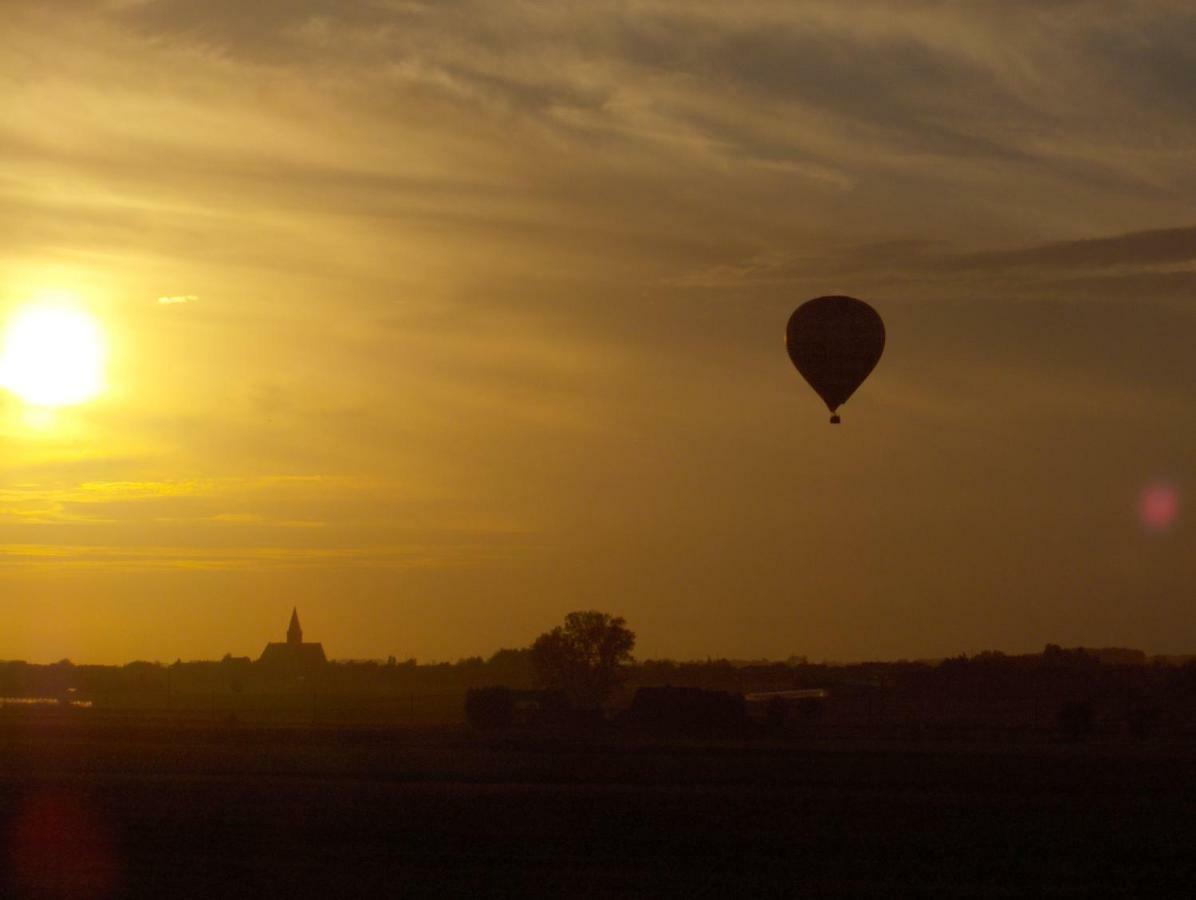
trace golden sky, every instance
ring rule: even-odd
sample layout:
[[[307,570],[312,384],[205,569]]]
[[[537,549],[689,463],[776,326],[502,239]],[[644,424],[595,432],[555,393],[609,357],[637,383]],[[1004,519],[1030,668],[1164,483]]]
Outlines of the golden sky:
[[[572,609],[597,608],[627,616],[642,657],[900,658],[1064,644],[1124,644],[1164,653],[1196,649],[1193,534],[1196,345],[1196,9],[1185,2],[896,2],[636,0],[539,3],[145,0],[100,3],[6,0],[0,49],[0,320],[54,298],[89,315],[105,336],[104,390],[86,403],[41,410],[0,389],[0,658],[110,662],[252,654],[283,633],[292,604],[332,657],[451,658],[526,644]],[[803,299],[843,292],[871,301],[888,325],[887,353],[835,427],[784,355],[784,322]],[[1179,504],[1173,522],[1143,522],[1142,499],[1152,488]]]

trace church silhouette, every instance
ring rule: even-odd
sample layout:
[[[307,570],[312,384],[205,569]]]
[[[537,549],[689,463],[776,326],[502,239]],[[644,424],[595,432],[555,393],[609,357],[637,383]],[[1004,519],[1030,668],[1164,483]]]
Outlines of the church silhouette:
[[[285,642],[271,642],[267,644],[257,662],[264,668],[282,674],[302,675],[319,669],[327,662],[322,643],[316,642],[304,642],[302,629],[297,612],[297,608],[293,608]]]

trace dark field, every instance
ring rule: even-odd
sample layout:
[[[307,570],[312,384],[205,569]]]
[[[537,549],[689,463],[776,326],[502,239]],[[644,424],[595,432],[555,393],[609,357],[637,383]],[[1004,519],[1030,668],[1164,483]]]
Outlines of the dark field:
[[[1052,894],[1188,895],[1192,876],[1196,767],[1191,744],[1126,740],[1071,744],[1043,739],[999,746],[830,739],[777,743],[642,741],[606,736],[583,740],[478,737],[462,729],[408,730],[256,727],[112,720],[84,713],[9,715],[0,725],[0,824],[5,844],[2,896],[70,897],[514,895],[589,896],[726,896],[937,893],[942,896]]]

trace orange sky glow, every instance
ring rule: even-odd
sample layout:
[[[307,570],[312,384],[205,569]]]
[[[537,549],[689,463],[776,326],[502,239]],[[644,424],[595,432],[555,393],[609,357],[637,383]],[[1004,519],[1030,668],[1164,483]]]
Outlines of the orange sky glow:
[[[6,3],[0,74],[0,348],[0,451],[0,658],[94,662],[256,655],[298,605],[306,631],[336,658],[454,659],[527,644],[573,609],[596,608],[627,617],[641,658],[915,658],[1060,643],[1196,652],[1192,496],[1196,417],[1196,168],[1196,11],[1181,2],[995,3],[647,0],[516,4],[133,0],[44,4]],[[835,427],[785,357],[784,323],[802,300],[838,292],[867,299],[886,320],[886,354]],[[22,314],[67,309],[46,338],[19,337]]]

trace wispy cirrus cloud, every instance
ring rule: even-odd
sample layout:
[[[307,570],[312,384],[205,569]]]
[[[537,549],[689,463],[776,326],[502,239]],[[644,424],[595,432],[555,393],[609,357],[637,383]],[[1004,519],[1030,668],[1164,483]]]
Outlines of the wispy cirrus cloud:
[[[36,573],[40,570],[57,574],[86,572],[125,573],[207,571],[248,572],[295,571],[352,567],[356,569],[392,569],[443,568],[475,564],[482,560],[508,558],[496,550],[491,542],[474,548],[448,548],[438,545],[361,548],[321,548],[278,546],[245,546],[218,548],[196,548],[171,545],[106,546],[102,545],[0,545],[0,559],[5,566]]]
[[[235,253],[264,263],[266,254],[314,266],[322,255],[265,247],[267,234],[298,236],[317,220],[344,228],[343,262],[389,233],[439,258],[497,239],[546,256],[571,242],[587,249],[588,264],[628,257],[648,266],[663,237],[689,237],[691,260],[726,242],[775,248],[802,236],[895,238],[911,227],[934,238],[953,236],[966,218],[970,243],[1077,237],[1178,221],[1192,177],[1183,150],[1194,136],[1190,121],[1168,109],[1191,95],[1186,34],[1196,32],[1193,14],[1180,4],[902,4],[757,3],[730,14],[713,4],[657,2],[530,5],[319,3],[257,5],[250,15],[228,5],[159,1],[111,11],[57,37],[80,45],[80,58],[32,91],[10,95],[4,136],[26,161],[8,181],[15,189],[37,173],[73,178],[72,204],[100,218],[90,240],[152,237],[160,253]],[[72,116],[73,141],[33,106],[46,100],[63,109],[106,108],[106,116]],[[183,53],[189,74],[160,89],[141,76]],[[30,28],[13,30],[17,44],[36,51],[38,12],[28,12]],[[247,77],[258,83],[261,102],[247,102],[239,87]],[[50,203],[49,191],[24,192],[27,207]],[[229,228],[227,246],[205,223]],[[86,45],[119,52],[122,65]]]
[[[1084,596],[1130,631],[1150,619],[1164,641],[1191,625],[1172,609],[1118,617],[1127,583],[1144,596],[1182,595],[1186,559],[1126,575],[1119,498],[1155,469],[1181,469],[1196,432],[1188,402],[1193,254],[1196,10],[1181,0],[1055,2],[587,0],[547,3],[171,0],[52,4],[8,2],[0,64],[0,307],[22,304],[40,283],[72,284],[110,332],[110,393],[38,430],[16,400],[0,394],[0,580],[20,568],[45,591],[89,599],[102,584],[110,603],[151,604],[179,589],[233,620],[259,591],[306,598],[377,622],[375,641],[405,641],[413,618],[449,652],[478,652],[537,633],[562,604],[622,603],[660,653],[863,653],[938,654],[982,642],[1042,645],[1027,625],[1069,634],[1077,617],[1042,597]],[[821,411],[781,352],[785,318],[804,297],[844,291],[874,301],[891,328],[885,360],[854,403],[847,439],[827,444]],[[801,597],[781,564],[804,553]],[[460,626],[491,615],[489,632]],[[672,623],[699,622],[685,638]]]
[[[890,285],[905,286],[913,276],[935,297],[941,284],[956,292],[982,278],[990,289],[1004,283],[1017,290],[1059,291],[1070,297],[1077,288],[1085,288],[1092,298],[1123,296],[1128,285],[1135,285],[1144,292],[1172,294],[1189,286],[1196,273],[1196,226],[1139,231],[1077,240],[1048,242],[1006,249],[971,252],[954,248],[950,242],[912,239],[825,247],[818,253],[799,254],[776,251],[702,269],[674,280],[679,286],[724,287],[740,284],[797,284],[813,280],[851,277],[877,286]]]
[[[13,484],[0,488],[0,557],[9,565],[51,571],[81,567],[123,570],[150,569],[250,569],[254,566],[294,568],[350,566],[385,567],[467,566],[521,555],[528,536],[515,525],[495,519],[485,520],[465,512],[455,518],[440,513],[429,519],[429,510],[394,484],[351,477],[291,476],[281,477],[198,479],[161,482],[96,482],[50,487],[33,483]]]

